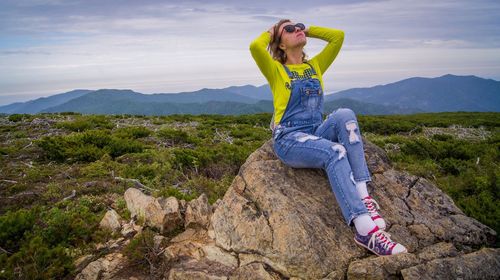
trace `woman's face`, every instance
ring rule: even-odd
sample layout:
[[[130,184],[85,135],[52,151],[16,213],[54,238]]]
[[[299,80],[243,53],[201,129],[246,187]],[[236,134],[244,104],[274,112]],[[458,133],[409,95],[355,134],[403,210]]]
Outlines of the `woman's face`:
[[[284,29],[285,26],[290,25],[295,25],[295,23],[293,22],[285,22],[280,25],[278,31],[280,35],[280,48],[286,50],[287,48],[291,48],[302,47],[307,44],[307,40],[304,31],[297,27],[296,26],[294,31],[290,33],[285,30]]]

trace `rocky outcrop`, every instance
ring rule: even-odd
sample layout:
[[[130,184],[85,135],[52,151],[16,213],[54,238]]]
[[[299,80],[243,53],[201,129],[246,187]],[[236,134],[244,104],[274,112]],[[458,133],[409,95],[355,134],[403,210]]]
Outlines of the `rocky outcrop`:
[[[249,157],[212,217],[212,221],[217,245],[241,256],[251,255],[254,261],[264,263],[274,270],[286,277],[297,277],[305,279],[320,279],[332,274],[343,275],[353,261],[371,256],[368,252],[353,243],[353,230],[347,226],[342,217],[323,170],[303,169],[293,169],[282,164],[275,156],[269,141]],[[421,263],[421,259],[410,254],[417,254],[429,246],[439,242],[449,242],[466,251],[483,244],[492,244],[496,234],[493,230],[466,216],[457,208],[449,197],[425,179],[392,169],[385,155],[379,148],[367,142],[365,146],[369,167],[373,175],[373,181],[368,184],[372,195],[381,205],[381,211],[389,225],[387,231],[392,234],[393,239],[404,244],[409,249],[410,255],[389,258],[388,262],[400,262],[404,264],[394,268],[395,275],[403,268]]]
[[[484,249],[457,257],[436,259],[429,262],[408,268],[401,271],[401,273],[404,279],[412,280],[427,279],[498,279],[500,272],[500,249],[482,248]]]
[[[108,210],[103,218],[100,223],[100,227],[106,229],[107,229],[113,232],[120,231],[121,229],[121,225],[120,221],[121,219],[117,212],[113,209],[109,210]]]
[[[408,247],[408,253],[387,257],[378,257],[353,243],[354,229],[346,225],[324,172],[318,169],[296,169],[286,166],[277,159],[269,141],[248,157],[223,198],[210,207],[205,196],[184,204],[180,212],[185,231],[169,239],[163,250],[164,260],[170,267],[163,277],[167,279],[384,279],[396,278],[413,279],[419,276],[428,277],[439,275],[446,279],[458,278],[467,279],[489,278],[498,274],[500,259],[500,249],[478,248],[494,244],[496,234],[492,229],[467,216],[455,206],[450,198],[427,180],[393,169],[383,150],[365,141],[367,161],[374,180],[368,184],[371,195],[380,203],[381,212],[388,224],[387,230],[393,239]],[[147,217],[152,204],[164,212],[163,199],[147,197],[134,191],[126,190],[126,201],[136,206],[131,208]],[[144,202],[138,203],[127,198],[127,193],[133,193]],[[163,217],[160,224],[165,228]]]
[[[76,276],[75,280],[88,280],[109,279],[113,279],[113,276],[126,266],[126,258],[120,253],[111,253],[97,260],[92,262],[85,267],[80,274]]]
[[[133,188],[129,188],[124,195],[127,207],[133,217],[136,217],[140,219],[144,219],[145,224],[157,229],[162,233],[164,232],[168,232],[177,228],[182,224],[182,219],[180,211],[180,205],[176,197],[162,198],[156,198],[143,194],[140,190]]]
[[[458,255],[454,244],[442,242],[424,248],[419,254],[410,253],[397,255],[389,257],[370,257],[355,261],[350,264],[348,270],[348,279],[384,279],[397,278],[400,274],[401,270],[407,268],[412,267],[430,260]]]
[[[185,227],[198,227],[207,228],[210,222],[210,218],[212,213],[212,208],[208,202],[208,198],[204,193],[200,197],[187,203],[185,214]]]

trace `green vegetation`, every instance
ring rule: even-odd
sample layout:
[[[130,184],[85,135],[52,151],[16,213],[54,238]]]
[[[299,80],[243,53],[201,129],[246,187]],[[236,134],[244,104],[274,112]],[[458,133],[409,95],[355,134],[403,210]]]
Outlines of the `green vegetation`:
[[[172,196],[189,201],[205,192],[211,204],[222,197],[247,157],[272,136],[267,127],[272,115],[262,114],[233,116],[205,115],[134,116],[128,115],[102,116],[87,116],[62,112],[61,114],[18,115],[2,116],[4,121],[0,125],[0,171],[3,179],[0,183],[0,249],[0,279],[42,279],[71,277],[75,274],[74,260],[86,254],[95,253],[95,245],[111,237],[110,233],[100,230],[98,224],[108,207],[113,207],[125,220],[130,218],[122,193],[133,184],[114,177],[136,179],[149,188],[154,196]],[[450,196],[465,213],[500,232],[500,214],[497,208],[500,194],[500,148],[500,113],[447,113],[380,116],[358,116],[362,133],[366,138],[387,151],[388,156],[396,167],[432,181]],[[152,264],[156,262],[152,240],[153,233],[147,227],[142,234],[127,246],[126,253],[135,264],[142,265],[147,255]],[[37,118],[49,125],[38,125],[31,122]],[[72,199],[65,199],[74,189],[77,196]]]
[[[364,132],[369,132],[386,135],[402,132],[411,132],[416,133],[421,132],[422,127],[448,127],[454,125],[459,125],[465,127],[473,127],[475,128],[484,127],[488,129],[497,129],[499,126],[500,118],[498,113],[485,113],[463,112],[445,112],[443,113],[425,113],[409,115],[385,115],[381,116],[369,115],[363,115],[358,117],[361,128]]]
[[[82,132],[74,133],[63,136],[54,136],[44,137],[36,143],[45,151],[44,155],[47,159],[62,162],[92,162],[101,158],[104,154],[108,154],[114,158],[129,153],[137,153],[143,151],[143,145],[131,138],[138,136],[130,132],[121,130],[116,132],[117,136],[111,134],[109,130],[89,130]]]
[[[113,124],[105,116],[101,115],[97,115],[93,116],[77,116],[74,120],[61,122],[55,126],[59,128],[64,128],[69,130],[78,132],[87,130],[92,129],[101,128],[105,128],[109,129],[113,128]]]
[[[360,126],[367,139],[386,150],[389,158],[397,168],[427,179],[433,182],[452,198],[456,204],[466,214],[493,228],[496,232],[500,232],[500,211],[497,206],[500,200],[500,122],[500,113],[481,113],[457,112],[455,113],[445,113],[379,116],[359,116]]]
[[[167,243],[167,238],[165,238],[156,244],[155,243],[154,237],[156,233],[148,228],[147,228],[135,237],[124,249],[124,254],[128,257],[131,266],[136,266],[140,269],[146,270],[146,268],[150,271],[145,271],[150,275],[152,279],[158,279],[165,272],[167,268],[166,264],[162,262],[162,249]]]
[[[16,211],[10,211],[0,216],[0,246],[11,255],[0,254],[0,267],[6,268],[0,273],[0,278],[9,279],[40,279],[61,278],[74,270],[73,263],[74,254],[80,251],[92,249],[86,243],[90,241],[102,241],[106,234],[98,228],[99,217],[103,215],[105,209],[99,199],[85,196],[73,202],[62,202],[52,206],[36,206],[30,209],[20,209]]]
[[[13,114],[8,116],[8,120],[13,122],[17,122],[25,120],[31,121],[33,118],[33,116],[29,114]]]

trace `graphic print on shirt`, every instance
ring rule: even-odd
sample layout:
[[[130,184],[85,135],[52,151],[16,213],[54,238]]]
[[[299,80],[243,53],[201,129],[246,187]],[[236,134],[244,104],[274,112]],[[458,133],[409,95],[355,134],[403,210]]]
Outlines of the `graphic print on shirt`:
[[[293,79],[304,79],[311,78],[313,75],[312,69],[310,68],[306,68],[308,69],[305,69],[302,75],[298,74],[298,72],[296,71],[290,71]]]

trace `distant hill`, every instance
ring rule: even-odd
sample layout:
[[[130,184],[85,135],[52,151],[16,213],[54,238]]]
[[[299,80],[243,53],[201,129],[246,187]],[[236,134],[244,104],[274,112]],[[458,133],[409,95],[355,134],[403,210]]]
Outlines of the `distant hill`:
[[[236,86],[220,89],[211,89],[205,88],[197,91],[191,92],[170,93],[170,94],[161,93],[157,94],[145,95],[142,97],[142,101],[147,102],[158,102],[181,103],[203,103],[211,101],[228,102],[236,102],[249,104],[253,104],[261,100],[272,100],[271,92],[268,87],[263,86],[257,87],[250,85],[244,86]]]
[[[249,104],[255,104],[262,100],[272,100],[272,95],[268,85],[257,87],[250,85],[244,86],[236,86],[220,89],[203,89],[191,92],[171,93],[144,94],[129,90],[108,89],[92,90],[76,90],[48,97],[40,98],[26,102],[19,102],[3,106],[0,106],[0,113],[8,113],[6,114],[21,113],[56,112],[60,110],[75,110],[79,112],[87,111],[92,112],[97,111],[101,112],[100,107],[116,107],[114,103],[118,102],[123,103],[127,101],[134,103],[177,103],[181,104],[215,102],[227,102]],[[89,108],[96,105],[95,109]],[[88,106],[85,108],[79,106]],[[102,113],[106,113],[105,109]]]
[[[389,106],[396,105],[403,108],[412,108],[428,112],[467,111],[473,111],[482,112],[491,111],[496,112],[500,111],[500,82],[490,79],[485,79],[474,76],[458,76],[449,74],[435,78],[425,78],[417,77],[411,78],[385,85],[381,85],[368,88],[357,88],[341,91],[330,95],[325,99],[332,101],[343,98],[347,98],[369,103]]]
[[[226,88],[227,91],[236,93],[242,96],[259,100],[267,100],[272,101],[272,96],[270,86],[266,84],[259,87],[251,86],[253,85],[238,86],[234,86]]]
[[[88,98],[96,95],[91,95],[81,100],[76,99],[61,105],[44,110],[43,112],[79,112],[85,114],[122,114],[147,115],[193,114],[191,115],[208,114],[233,115],[250,114],[265,112],[273,112],[273,108],[272,101],[262,100],[252,104],[248,104],[237,102],[229,102],[211,101],[203,103],[172,103],[150,102],[134,102],[126,99],[116,100],[111,103],[99,103],[99,98],[94,99]],[[417,113],[422,111],[411,109],[411,110],[394,106],[387,106],[367,103],[349,99],[341,99],[324,103],[325,114],[341,107],[347,107],[352,109],[357,113],[367,115],[375,114],[379,115],[386,114],[402,114]]]
[[[79,112],[85,114],[122,114],[145,115],[159,115],[182,114],[194,114],[192,115],[207,114],[236,115],[245,114],[251,114],[263,112],[273,112],[272,101],[258,101],[253,104],[248,104],[240,102],[222,101],[210,101],[203,103],[178,103],[156,102],[136,102],[132,100],[123,99],[119,100],[117,99],[112,102],[102,102],[98,95],[84,96],[86,97],[72,100],[64,104],[47,109],[41,112]]]
[[[48,97],[44,97],[29,101],[25,102],[18,102],[3,106],[0,106],[0,113],[5,113],[9,114],[18,113],[27,113],[32,114],[40,112],[48,108],[59,105],[84,95],[93,91],[91,90],[73,90],[65,93],[53,95]]]
[[[369,115],[385,115],[402,114],[406,114],[423,113],[424,111],[418,109],[412,108],[403,108],[398,106],[394,106],[375,104],[346,98],[342,98],[332,101],[328,101],[324,103],[324,112],[327,113],[331,112],[336,109],[341,107],[345,108],[349,108],[353,110],[356,114]]]
[[[272,95],[268,85],[257,87],[250,85],[246,85],[217,89],[210,89],[206,88],[191,92],[146,94],[139,93],[131,90],[106,89],[94,90],[76,90],[26,102],[20,102],[0,107],[0,113],[18,113],[63,112],[70,111],[88,114],[135,114],[152,115],[175,114],[248,114],[260,112],[272,112]],[[348,107],[361,114],[409,114],[421,112],[472,111],[500,111],[500,81],[480,78],[475,76],[457,76],[448,74],[437,78],[424,78],[416,77],[403,80],[394,83],[366,88],[354,88],[325,96],[325,113],[339,107]]]

